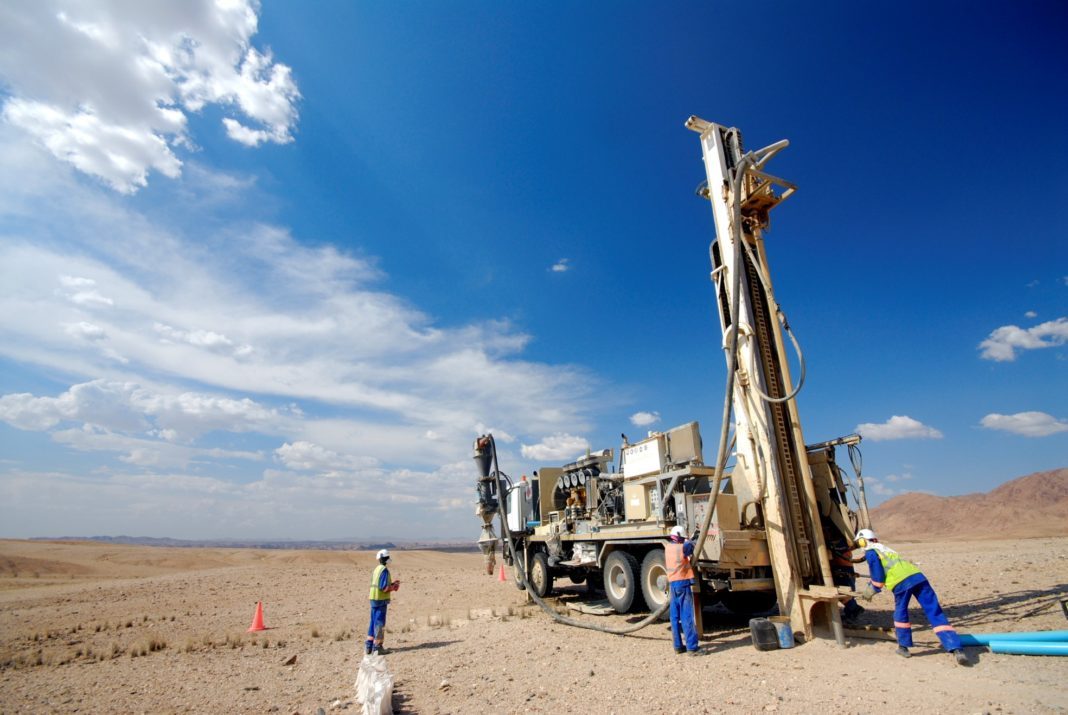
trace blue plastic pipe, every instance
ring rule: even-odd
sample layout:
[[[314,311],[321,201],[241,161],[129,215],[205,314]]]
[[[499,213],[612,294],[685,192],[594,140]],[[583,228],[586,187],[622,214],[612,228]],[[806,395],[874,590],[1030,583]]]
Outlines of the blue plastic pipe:
[[[963,646],[971,646],[988,645],[993,641],[1036,642],[1068,642],[1068,630],[1059,630],[1057,631],[1040,631],[1009,633],[971,634],[962,634],[960,638]]]
[[[1009,640],[995,640],[988,645],[993,653],[1027,655],[1041,655],[1068,656],[1068,642],[1015,641]]]

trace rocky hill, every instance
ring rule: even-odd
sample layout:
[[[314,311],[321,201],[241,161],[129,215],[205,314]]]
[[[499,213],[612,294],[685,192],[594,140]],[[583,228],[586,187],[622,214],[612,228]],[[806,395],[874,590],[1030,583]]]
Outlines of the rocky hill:
[[[871,510],[872,523],[881,537],[887,540],[926,540],[1024,538],[1068,534],[1068,467],[1050,471],[1040,472],[1012,480],[987,493],[945,497],[913,492],[893,498]]]

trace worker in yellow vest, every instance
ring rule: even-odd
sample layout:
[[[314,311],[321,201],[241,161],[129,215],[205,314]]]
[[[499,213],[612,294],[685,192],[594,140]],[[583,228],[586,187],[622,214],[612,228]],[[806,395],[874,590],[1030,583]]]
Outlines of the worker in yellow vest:
[[[694,603],[692,591],[694,572],[690,561],[695,547],[693,541],[685,539],[685,531],[682,526],[674,526],[670,532],[669,543],[665,545],[665,567],[667,571],[670,589],[670,620],[675,651],[679,654],[688,652],[692,655],[700,655],[694,615]],[[685,638],[685,648],[683,644],[683,634]]]
[[[371,576],[369,597],[371,610],[370,621],[365,647],[365,653],[370,654],[374,652],[385,655],[386,651],[382,646],[386,621],[387,608],[390,601],[390,594],[399,589],[399,580],[391,580],[387,564],[390,559],[390,555],[388,549],[382,549],[375,554],[378,563]]]
[[[869,567],[870,581],[861,598],[870,602],[874,595],[884,589],[892,590],[895,598],[894,626],[898,644],[897,654],[907,658],[911,655],[908,649],[913,645],[912,633],[908,610],[910,600],[915,597],[924,611],[934,631],[945,649],[952,654],[959,665],[971,665],[963,650],[960,638],[944,614],[936,594],[927,579],[917,566],[904,559],[895,551],[880,543],[872,529],[861,529],[856,536],[856,544],[865,550],[866,561]]]

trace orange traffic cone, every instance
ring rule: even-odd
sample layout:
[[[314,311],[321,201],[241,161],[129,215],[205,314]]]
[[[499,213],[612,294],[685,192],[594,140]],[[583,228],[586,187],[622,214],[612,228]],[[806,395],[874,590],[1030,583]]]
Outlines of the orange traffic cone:
[[[268,628],[264,625],[263,610],[262,602],[257,602],[256,608],[252,622],[248,632],[254,632],[266,630]]]
[[[506,582],[507,578],[506,580],[504,565],[505,564],[501,563],[498,575],[498,582]]]

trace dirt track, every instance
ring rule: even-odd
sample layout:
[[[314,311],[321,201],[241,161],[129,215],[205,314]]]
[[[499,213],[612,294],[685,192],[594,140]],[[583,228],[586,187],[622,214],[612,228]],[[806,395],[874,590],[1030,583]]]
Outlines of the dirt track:
[[[352,687],[361,653],[371,555],[366,553],[124,547],[107,545],[0,541],[0,710],[4,712],[248,712],[315,713],[317,708],[358,713]],[[403,585],[390,611],[387,659],[397,682],[393,707],[400,712],[593,712],[597,713],[746,712],[877,712],[891,709],[927,712],[1062,712],[1068,709],[1068,659],[996,655],[969,648],[975,668],[960,668],[935,647],[917,647],[910,661],[894,656],[892,643],[856,639],[845,650],[822,640],[784,651],[759,652],[751,647],[744,619],[711,615],[703,657],[675,656],[663,624],[625,638],[555,625],[509,584],[481,574],[479,555],[397,551],[393,566]],[[926,571],[956,627],[962,632],[1068,629],[1057,598],[1068,598],[1068,538],[998,542],[892,543]],[[883,594],[863,618],[868,624],[889,626],[892,600]],[[267,632],[246,634],[257,599],[266,602]],[[918,642],[936,643],[927,628],[917,631]],[[612,615],[595,621],[622,625],[627,619]],[[682,700],[667,693],[693,693]]]

